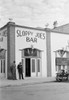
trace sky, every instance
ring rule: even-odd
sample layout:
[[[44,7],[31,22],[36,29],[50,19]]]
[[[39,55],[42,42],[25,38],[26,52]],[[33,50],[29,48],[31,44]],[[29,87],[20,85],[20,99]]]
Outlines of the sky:
[[[42,28],[46,27],[47,23],[48,25],[48,27],[51,28],[53,27],[53,22],[56,21],[57,21],[58,25],[58,26],[69,23],[69,0],[0,0],[0,27],[4,26],[9,20],[9,18],[11,18],[13,22],[14,22],[19,25],[29,26],[36,27],[44,27]]]

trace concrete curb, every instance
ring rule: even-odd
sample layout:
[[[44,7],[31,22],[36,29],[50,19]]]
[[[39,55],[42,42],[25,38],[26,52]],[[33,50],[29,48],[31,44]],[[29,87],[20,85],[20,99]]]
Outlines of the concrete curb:
[[[38,80],[31,80],[33,79],[29,80],[30,79],[26,80],[13,80],[15,81],[11,80],[5,80],[7,81],[3,80],[1,81],[0,84],[0,88],[6,87],[19,86],[23,86],[32,85],[45,83],[50,83],[56,80],[54,79],[41,80],[40,79]]]
[[[0,86],[0,88],[6,87],[19,86],[25,86],[38,84],[47,83],[53,82],[54,81],[51,81],[47,82],[38,82],[28,83],[16,84],[11,85],[13,84],[11,84]]]

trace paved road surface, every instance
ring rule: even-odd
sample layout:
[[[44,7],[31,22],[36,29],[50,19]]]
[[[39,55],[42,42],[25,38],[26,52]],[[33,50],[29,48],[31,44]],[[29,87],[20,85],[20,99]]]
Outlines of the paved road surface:
[[[22,86],[18,86],[6,87],[0,88],[0,95],[1,99],[0,100],[69,100],[69,82],[65,83],[67,82],[58,82],[60,83],[56,82],[51,82],[53,83],[45,83],[32,85]]]

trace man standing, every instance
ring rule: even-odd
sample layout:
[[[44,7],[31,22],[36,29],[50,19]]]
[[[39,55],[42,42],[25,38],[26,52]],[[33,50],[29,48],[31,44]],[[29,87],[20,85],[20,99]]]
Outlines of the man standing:
[[[23,70],[22,63],[20,62],[17,67],[19,75],[19,79],[24,79],[23,76]]]
[[[13,81],[14,80],[16,80],[16,65],[14,60],[10,67],[12,76]]]

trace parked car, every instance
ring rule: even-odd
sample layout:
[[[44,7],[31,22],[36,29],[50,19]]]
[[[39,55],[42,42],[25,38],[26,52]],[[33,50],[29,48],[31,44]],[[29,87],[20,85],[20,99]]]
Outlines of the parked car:
[[[67,81],[69,76],[69,73],[67,72],[64,71],[66,70],[61,70],[60,72],[56,73],[56,81],[60,82],[61,81]]]

